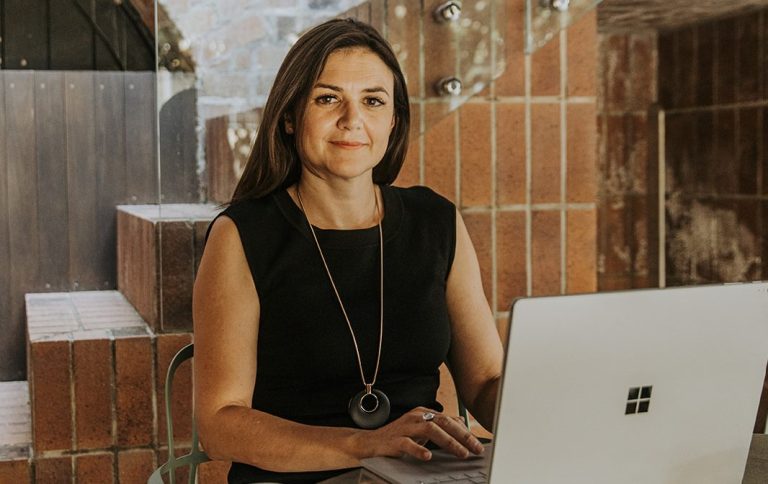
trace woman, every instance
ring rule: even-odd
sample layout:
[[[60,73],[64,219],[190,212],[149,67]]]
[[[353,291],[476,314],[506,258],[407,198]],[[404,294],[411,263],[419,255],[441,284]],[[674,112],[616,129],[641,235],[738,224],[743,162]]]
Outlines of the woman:
[[[304,34],[287,54],[269,97],[252,153],[229,207],[212,224],[194,288],[195,364],[195,407],[202,444],[211,458],[234,461],[228,481],[316,482],[357,466],[365,457],[410,455],[428,461],[428,441],[462,458],[482,452],[482,446],[460,421],[443,415],[436,399],[440,363],[448,362],[462,400],[484,426],[491,429],[503,351],[482,289],[477,258],[460,215],[452,204],[427,188],[391,188],[406,155],[410,109],[405,82],[391,48],[372,27],[353,20],[331,20]]]

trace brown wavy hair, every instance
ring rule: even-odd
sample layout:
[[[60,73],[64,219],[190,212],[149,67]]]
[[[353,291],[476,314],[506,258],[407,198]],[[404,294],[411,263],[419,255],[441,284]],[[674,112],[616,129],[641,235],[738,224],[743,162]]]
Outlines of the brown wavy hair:
[[[406,156],[410,123],[409,103],[406,82],[396,57],[387,41],[371,25],[350,18],[330,20],[311,29],[301,36],[288,52],[279,70],[267,100],[257,135],[242,176],[229,203],[234,203],[240,200],[263,197],[277,190],[286,188],[300,180],[301,162],[294,135],[285,132],[285,119],[292,120],[297,134],[301,130],[303,116],[312,88],[322,72],[330,54],[337,50],[359,47],[369,49],[383,61],[394,75],[394,105],[395,125],[390,135],[386,151],[382,159],[373,169],[373,181],[378,184],[391,184],[397,176]]]

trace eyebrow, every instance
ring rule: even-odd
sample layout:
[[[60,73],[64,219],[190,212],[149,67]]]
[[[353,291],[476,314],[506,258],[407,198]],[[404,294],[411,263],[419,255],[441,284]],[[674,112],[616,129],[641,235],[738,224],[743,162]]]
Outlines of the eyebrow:
[[[343,92],[343,88],[334,85],[322,83],[316,83],[314,88],[326,88],[332,90],[336,92]],[[388,91],[384,87],[378,86],[375,86],[363,89],[363,92],[370,93],[378,92],[382,92],[389,95]]]

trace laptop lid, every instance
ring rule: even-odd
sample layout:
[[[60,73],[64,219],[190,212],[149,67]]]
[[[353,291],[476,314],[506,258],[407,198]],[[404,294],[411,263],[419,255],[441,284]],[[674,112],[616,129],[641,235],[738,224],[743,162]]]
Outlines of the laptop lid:
[[[717,483],[741,483],[768,359],[768,283],[760,282],[519,299],[513,304],[503,380],[498,407],[490,478],[492,483]]]

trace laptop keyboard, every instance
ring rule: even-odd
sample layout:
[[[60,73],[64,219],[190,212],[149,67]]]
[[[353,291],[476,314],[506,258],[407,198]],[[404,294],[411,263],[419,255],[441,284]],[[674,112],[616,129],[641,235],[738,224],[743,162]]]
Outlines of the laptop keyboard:
[[[420,484],[435,484],[439,483],[460,484],[471,484],[488,483],[488,477],[486,472],[482,471],[476,471],[478,472],[445,475],[443,476],[437,476],[428,480],[420,481]]]

